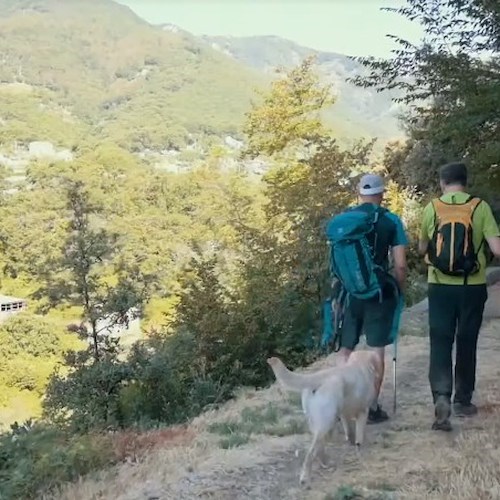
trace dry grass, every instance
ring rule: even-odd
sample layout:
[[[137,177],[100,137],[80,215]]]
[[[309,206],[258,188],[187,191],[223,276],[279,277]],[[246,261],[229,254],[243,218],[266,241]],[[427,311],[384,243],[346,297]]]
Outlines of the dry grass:
[[[229,402],[219,411],[208,412],[195,419],[179,438],[167,439],[160,445],[145,445],[148,452],[134,462],[66,487],[58,498],[71,500],[110,499],[120,500],[213,498],[219,500],[232,499],[343,500],[361,498],[366,500],[419,499],[500,499],[500,390],[498,365],[500,320],[493,320],[484,326],[479,344],[478,383],[476,399],[481,413],[473,419],[454,422],[454,432],[447,434],[433,432],[430,428],[432,421],[432,408],[427,378],[428,362],[428,340],[423,336],[401,339],[398,362],[398,412],[385,424],[367,427],[367,443],[360,458],[344,443],[340,429],[327,449],[329,470],[314,467],[311,488],[307,490],[298,487],[298,472],[310,439],[304,428],[299,399],[283,393],[276,385],[262,391],[242,390],[237,399]],[[390,356],[388,352],[388,367],[383,393],[383,405],[390,408],[392,391]],[[316,365],[332,364],[332,359],[327,358]]]
[[[464,426],[464,432],[456,438],[453,446],[436,448],[429,464],[423,465],[403,487],[404,498],[413,498],[432,499],[451,498],[459,500],[486,499],[500,499],[500,411],[496,409],[490,413],[486,412],[486,416],[475,422]]]
[[[195,437],[194,430],[183,426],[168,428],[144,432],[132,431],[117,432],[113,437],[112,441],[114,448],[114,454],[120,461],[135,462],[139,461],[146,455],[154,450],[168,447],[185,446],[191,443]]]

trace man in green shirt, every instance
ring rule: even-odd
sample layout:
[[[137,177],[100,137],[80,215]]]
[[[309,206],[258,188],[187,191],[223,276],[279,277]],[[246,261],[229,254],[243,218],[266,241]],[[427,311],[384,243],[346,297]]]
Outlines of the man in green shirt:
[[[453,405],[454,415],[463,417],[475,415],[478,409],[471,401],[475,387],[477,342],[487,296],[486,277],[486,258],[484,247],[486,242],[495,256],[500,256],[500,232],[490,207],[485,201],[471,196],[465,191],[467,183],[467,169],[463,163],[451,163],[440,168],[440,183],[443,194],[439,199],[428,204],[424,210],[418,251],[425,256],[428,264],[428,281],[430,360],[429,378],[435,409],[434,430],[451,431],[451,398],[455,381]],[[456,337],[456,359],[454,378],[452,371],[452,349]],[[472,228],[471,239],[467,240],[467,220]],[[466,258],[468,250],[471,242],[473,247]]]

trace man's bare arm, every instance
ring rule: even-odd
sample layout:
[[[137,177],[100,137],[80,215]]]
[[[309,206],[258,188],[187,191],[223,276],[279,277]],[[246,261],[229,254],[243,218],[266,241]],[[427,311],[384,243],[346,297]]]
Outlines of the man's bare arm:
[[[399,245],[392,248],[392,253],[393,257],[395,278],[399,285],[401,290],[404,290],[406,283],[407,266],[406,255],[406,247],[403,245]]]
[[[418,250],[419,254],[423,256],[426,254],[429,242],[429,240],[427,239],[422,239],[422,237],[419,241],[418,246]]]
[[[495,257],[499,258],[500,256],[500,237],[496,236],[494,236],[486,239],[489,246],[491,250]]]

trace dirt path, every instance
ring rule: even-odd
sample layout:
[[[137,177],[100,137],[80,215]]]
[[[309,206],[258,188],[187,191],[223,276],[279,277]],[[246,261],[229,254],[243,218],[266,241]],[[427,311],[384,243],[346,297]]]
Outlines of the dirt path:
[[[279,500],[374,499],[500,499],[500,424],[497,411],[500,406],[500,284],[491,288],[487,312],[479,342],[478,381],[475,399],[480,409],[480,415],[467,421],[454,420],[455,431],[448,434],[431,432],[432,415],[431,398],[427,379],[428,361],[428,341],[426,337],[405,337],[400,340],[398,363],[398,411],[387,423],[368,427],[365,447],[360,459],[344,441],[340,428],[328,448],[329,469],[314,468],[310,489],[299,487],[298,478],[300,468],[310,437],[305,428],[299,402],[291,399],[274,385],[265,391],[248,391],[219,411],[205,414],[192,423],[198,437],[186,445],[157,451],[138,463],[125,465],[99,479],[85,481],[68,487],[60,498],[81,499],[151,500],[156,499]],[[425,308],[419,307],[413,316],[410,311],[405,317],[405,326],[413,321],[412,328],[425,331]],[[391,363],[389,355],[382,402],[388,410],[392,407]],[[320,364],[333,363],[328,358]]]

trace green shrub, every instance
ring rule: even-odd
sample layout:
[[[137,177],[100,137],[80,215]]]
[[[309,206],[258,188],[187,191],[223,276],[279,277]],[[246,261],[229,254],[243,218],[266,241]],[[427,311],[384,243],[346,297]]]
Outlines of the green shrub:
[[[91,436],[71,435],[61,430],[41,425],[36,425],[30,428],[16,428],[11,432],[0,435],[0,499],[5,500],[19,500],[25,498],[38,498],[63,482],[76,480],[80,476],[108,465],[116,460],[110,438],[101,435]]]
[[[55,376],[49,385],[45,403],[46,415],[53,421],[70,423],[77,431],[85,431],[90,428],[109,428],[179,423],[200,414],[204,409],[218,405],[231,397],[235,388],[242,386],[263,387],[274,379],[265,359],[273,354],[279,354],[290,367],[310,363],[314,354],[310,348],[311,329],[317,320],[317,305],[312,298],[304,299],[293,290],[275,289],[266,301],[262,299],[259,289],[253,288],[252,295],[245,295],[239,300],[226,291],[213,261],[202,261],[193,265],[192,279],[186,280],[175,322],[167,326],[176,333],[152,338],[135,345],[126,361],[120,361],[117,356],[91,364],[82,362],[73,365],[71,373],[65,377]],[[248,278],[269,290],[268,277],[256,274]]]
[[[11,359],[20,355],[27,355],[43,359],[52,356],[61,355],[63,350],[63,338],[65,334],[59,329],[59,332],[54,324],[42,317],[34,315],[30,313],[25,312],[17,315],[13,316],[1,325],[0,332],[0,356],[4,359]]]
[[[66,376],[55,373],[48,385],[45,399],[43,403],[44,415],[50,422],[62,425],[70,423],[73,432],[85,432],[91,429],[102,429],[112,427],[119,427],[122,423],[119,400],[121,388],[131,376],[131,372],[128,366],[113,359],[105,359],[91,364],[81,363]]]
[[[85,362],[73,363],[73,369],[68,376],[55,375],[49,384],[44,404],[45,416],[52,422],[61,425],[69,424],[73,431],[85,432],[91,429],[117,428],[134,426],[145,427],[182,422],[202,412],[207,406],[216,405],[231,396],[230,387],[199,370],[193,362],[195,358],[193,338],[186,334],[180,334],[164,339],[153,339],[143,344],[136,344],[127,360],[121,361],[113,357],[89,364]]]
[[[11,416],[18,414],[14,409],[19,403],[18,399],[29,400],[29,408],[34,412],[26,415],[27,407],[20,413],[26,418],[39,413],[40,407],[40,399],[44,393],[51,375],[58,362],[62,361],[64,353],[67,349],[78,347],[78,340],[72,335],[63,330],[60,323],[28,312],[23,312],[11,317],[0,325],[0,358],[2,362],[0,366],[0,405],[4,417],[0,424],[12,424]],[[30,403],[38,401],[35,407]]]
[[[133,381],[122,389],[120,401],[123,418],[126,425],[134,425],[144,420],[152,422],[177,423],[197,415],[209,406],[217,405],[232,395],[229,386],[205,373],[196,366],[196,356],[194,338],[186,333],[179,333],[165,339],[154,339],[142,345],[136,345],[128,361],[128,365],[133,374]]]
[[[405,292],[405,298],[406,306],[410,307],[418,303],[427,297],[427,284],[426,275],[418,271],[413,269],[408,272],[407,279],[407,286]]]

